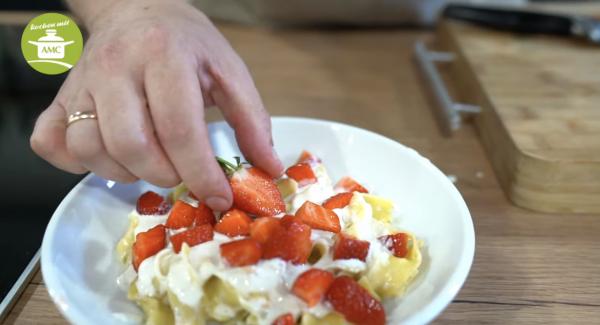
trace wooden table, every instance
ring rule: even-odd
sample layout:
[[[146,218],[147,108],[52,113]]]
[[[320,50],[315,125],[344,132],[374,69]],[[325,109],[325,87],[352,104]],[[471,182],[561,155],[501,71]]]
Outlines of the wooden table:
[[[375,131],[416,149],[435,163],[443,172],[457,176],[457,186],[467,202],[474,220],[476,235],[476,252],[474,264],[466,284],[449,308],[437,319],[437,323],[563,324],[600,322],[600,215],[555,215],[536,213],[513,206],[506,198],[500,188],[473,128],[469,124],[449,139],[442,137],[432,115],[428,98],[413,60],[412,50],[415,39],[432,37],[430,31],[406,30],[304,31],[255,29],[221,24],[221,29],[250,67],[268,109],[274,115],[306,116],[339,121]],[[66,323],[49,298],[41,276],[37,275],[31,282],[7,319],[8,324]],[[216,112],[210,112],[209,120],[220,118]]]

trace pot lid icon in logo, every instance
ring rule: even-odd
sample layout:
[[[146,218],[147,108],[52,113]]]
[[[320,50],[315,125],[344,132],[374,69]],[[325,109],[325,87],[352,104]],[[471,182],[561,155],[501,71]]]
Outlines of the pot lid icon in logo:
[[[46,35],[39,38],[38,41],[29,41],[27,42],[36,46],[37,46],[37,54],[38,58],[43,59],[50,59],[54,58],[59,59],[63,59],[65,56],[65,48],[66,46],[74,43],[74,41],[67,41],[65,42],[63,38],[57,35],[57,31],[54,29],[45,29]],[[69,68],[73,66],[67,64]]]
[[[36,70],[45,74],[57,74],[65,72],[72,68],[79,58],[81,54],[83,43],[82,37],[78,27],[69,17],[59,14],[50,13],[41,15],[33,19],[24,30],[21,42],[22,50],[27,63]]]

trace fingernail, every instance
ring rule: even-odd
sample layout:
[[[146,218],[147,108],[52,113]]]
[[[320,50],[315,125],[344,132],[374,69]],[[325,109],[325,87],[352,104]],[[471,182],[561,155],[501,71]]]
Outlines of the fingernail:
[[[224,211],[228,209],[229,208],[229,204],[227,200],[221,197],[215,196],[211,197],[210,197],[205,200],[206,204],[212,209],[218,211]]]

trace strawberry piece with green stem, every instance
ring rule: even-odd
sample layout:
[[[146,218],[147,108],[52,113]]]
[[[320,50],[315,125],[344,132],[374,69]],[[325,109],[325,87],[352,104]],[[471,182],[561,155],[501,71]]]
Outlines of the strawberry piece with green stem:
[[[275,182],[267,173],[256,167],[251,166],[246,169],[240,161],[239,157],[235,157],[237,164],[233,164],[217,156],[217,160],[228,177],[233,194],[233,206],[247,213],[257,216],[273,216],[285,211],[285,204],[277,187]]]

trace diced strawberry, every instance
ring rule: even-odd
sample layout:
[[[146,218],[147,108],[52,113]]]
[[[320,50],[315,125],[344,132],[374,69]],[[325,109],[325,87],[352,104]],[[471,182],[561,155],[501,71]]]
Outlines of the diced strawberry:
[[[368,241],[359,240],[349,235],[344,234],[340,232],[336,236],[336,240],[333,249],[333,260],[342,259],[358,259],[365,262],[369,250],[370,244]]]
[[[226,235],[230,237],[241,236],[246,236],[250,234],[250,227],[252,220],[246,213],[238,209],[234,208],[224,213],[219,221],[215,227],[215,231]]]
[[[330,210],[343,208],[349,204],[353,196],[353,193],[349,192],[342,192],[331,197],[325,201],[322,205],[324,207]]]
[[[173,246],[175,253],[179,253],[184,242],[188,244],[190,247],[209,241],[213,239],[213,229],[212,225],[208,224],[203,224],[194,226],[189,229],[171,236],[170,240]]]
[[[303,222],[295,217],[296,216],[285,214],[281,219],[280,217],[280,222],[283,227],[285,228],[289,228],[290,226],[291,225],[296,222]]]
[[[292,166],[287,169],[285,173],[289,177],[297,182],[299,186],[303,186],[315,183],[317,182],[317,178],[314,173],[311,167],[308,163],[299,163]]]
[[[299,276],[294,283],[291,291],[297,296],[306,302],[309,307],[312,307],[319,303],[329,288],[334,279],[334,275],[330,272],[322,269],[313,268],[306,271]]]
[[[336,187],[341,188],[349,192],[353,192],[355,191],[357,192],[368,193],[368,190],[356,181],[350,177],[346,176],[339,180],[337,184],[336,183]]]
[[[310,238],[311,232],[311,228],[296,218],[291,216],[284,222],[282,218],[282,227],[273,232],[271,236],[263,246],[263,259],[280,258],[295,264],[299,264],[306,263],[310,254],[312,248],[312,244]]]
[[[272,325],[295,325],[295,321],[293,316],[291,313],[287,313],[278,317],[278,318],[273,321]]]
[[[266,243],[266,242],[272,235],[277,229],[282,227],[279,219],[272,217],[261,217],[254,220],[250,226],[250,236],[257,241],[262,244]]]
[[[181,200],[177,200],[173,207],[165,225],[171,229],[178,229],[194,225],[209,224],[214,225],[216,221],[212,211],[205,203],[198,203],[198,207],[196,208],[189,204]]]
[[[170,208],[170,204],[160,195],[152,191],[147,191],[141,195],[138,199],[136,206],[137,212],[141,215],[151,215],[164,214],[168,212]]]
[[[197,208],[195,208],[194,223],[194,225],[209,224],[213,226],[215,225],[216,221],[216,220],[215,216],[213,212],[205,203],[199,202]]]
[[[311,227],[311,228],[316,229],[334,232],[340,232],[341,228],[339,219],[335,212],[331,210],[309,201],[306,201],[296,212],[295,216]]]
[[[382,243],[386,247],[391,251],[393,255],[397,257],[402,258],[406,257],[412,247],[412,239],[410,235],[406,233],[398,233],[384,236],[378,238]]]
[[[303,150],[298,160],[297,159],[297,163],[310,163],[308,164],[316,163],[320,163],[321,161],[320,159],[308,151],[307,150]]]
[[[339,276],[334,280],[326,294],[326,299],[336,311],[344,316],[346,320],[354,324],[361,325],[384,325],[386,321],[386,317],[384,307],[380,302],[370,295],[370,293],[349,276]]]
[[[164,248],[166,245],[166,233],[164,225],[158,225],[146,231],[138,233],[134,244],[132,248],[133,256],[132,261],[134,269],[137,271],[140,265],[145,259],[154,255]]]
[[[176,229],[187,227],[191,226],[193,224],[195,213],[194,207],[178,199],[174,204],[166,223],[165,224],[167,228]]]
[[[233,194],[233,206],[250,214],[257,216],[273,216],[285,211],[285,204],[273,178],[257,167],[244,168],[237,157],[238,162],[237,166],[220,158],[216,158],[227,175]]]
[[[235,267],[251,265],[256,264],[260,260],[262,253],[261,246],[259,242],[251,238],[243,239],[225,243],[220,245],[220,251],[221,255],[227,262],[230,266]]]

